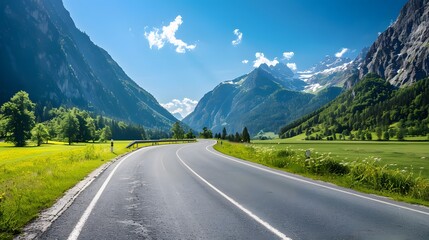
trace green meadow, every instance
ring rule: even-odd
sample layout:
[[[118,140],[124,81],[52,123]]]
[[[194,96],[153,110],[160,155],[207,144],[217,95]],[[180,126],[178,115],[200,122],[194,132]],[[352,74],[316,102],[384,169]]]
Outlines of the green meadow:
[[[116,141],[113,154],[110,151],[110,142],[106,143],[84,144],[82,143],[70,145],[60,142],[53,142],[40,146],[14,147],[10,144],[6,143],[0,143],[0,239],[9,239],[20,232],[23,226],[36,217],[40,211],[50,206],[67,190],[72,187],[91,172],[106,162],[130,150],[125,148],[129,141]]]
[[[387,196],[399,200],[429,206],[429,142],[369,141],[304,141],[297,138],[291,139],[254,140],[251,144],[232,143],[224,141],[215,145],[215,149],[226,154],[274,168],[294,173],[346,187],[369,193]],[[311,153],[310,159],[305,156],[308,149]]]
[[[254,146],[269,147],[279,150],[289,148],[297,150],[304,156],[304,152],[308,149],[315,155],[323,153],[330,154],[332,158],[341,162],[356,162],[366,160],[370,161],[376,159],[378,165],[382,166],[386,165],[390,169],[396,170],[396,169],[412,171],[416,174],[429,179],[429,142],[422,142],[376,141],[311,141],[289,140],[278,139],[276,140],[253,141]]]

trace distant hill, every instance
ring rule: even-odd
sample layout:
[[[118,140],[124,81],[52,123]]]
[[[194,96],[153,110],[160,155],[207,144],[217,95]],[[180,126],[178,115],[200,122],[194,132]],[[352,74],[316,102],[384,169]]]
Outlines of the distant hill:
[[[249,130],[252,136],[262,130],[266,132],[271,131],[277,132],[281,126],[315,110],[332,100],[340,93],[341,88],[328,88],[316,95],[302,92],[307,83],[293,77],[293,72],[285,65],[280,63],[273,67],[269,67],[264,64],[249,73],[231,81],[222,82],[200,100],[194,111],[183,120],[184,123],[197,130],[207,127],[215,133],[221,132],[224,126],[229,133],[241,132],[245,125]]]
[[[45,0],[41,1],[29,0],[0,1],[0,103],[8,101],[13,94],[19,90],[25,90],[30,94],[30,98],[39,105],[37,111],[41,112],[43,107],[74,106],[117,119],[142,125],[149,128],[155,128],[169,129],[171,125],[176,119],[166,110],[162,107],[152,95],[140,87],[130,78],[125,73],[106,51],[94,44],[86,34],[77,29],[72,19],[60,0]]]

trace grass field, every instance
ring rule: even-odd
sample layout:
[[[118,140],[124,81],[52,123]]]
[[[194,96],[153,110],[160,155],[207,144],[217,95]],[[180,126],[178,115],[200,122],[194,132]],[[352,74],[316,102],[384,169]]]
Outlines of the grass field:
[[[221,144],[214,145],[215,149],[226,154],[275,168],[334,183],[342,186],[356,189],[365,192],[388,196],[395,199],[429,206],[429,142],[403,142],[391,141],[387,142],[371,141],[304,141],[296,139],[281,140],[275,139],[273,140],[255,141],[251,144],[232,143],[225,141]],[[311,150],[311,158],[306,158],[305,154],[306,150]]]
[[[267,140],[265,141],[253,141],[255,146],[268,147],[280,150],[281,149],[289,148],[300,151],[304,154],[305,150],[310,149],[313,154],[322,153],[330,153],[331,157],[338,161],[348,162],[377,159],[379,165],[387,165],[389,169],[411,170],[416,174],[420,174],[424,177],[429,179],[429,142],[406,142],[390,141],[386,142],[380,141],[320,141],[280,140]]]
[[[19,233],[22,227],[31,220],[36,217],[41,210],[51,206],[64,192],[73,186],[95,169],[110,160],[130,150],[124,147],[131,141],[115,141],[114,153],[110,153],[110,142],[106,143],[84,144],[74,144],[70,146],[64,143],[58,142],[52,142],[39,147],[33,146],[29,146],[21,148],[14,147],[7,143],[0,143],[0,239],[10,239],[15,235]]]

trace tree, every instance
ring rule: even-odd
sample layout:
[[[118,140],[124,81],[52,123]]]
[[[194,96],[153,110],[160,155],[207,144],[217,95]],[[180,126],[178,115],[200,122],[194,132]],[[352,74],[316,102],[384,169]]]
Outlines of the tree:
[[[382,138],[382,133],[383,135],[381,127],[376,127],[376,130],[377,140],[381,140]]]
[[[68,140],[69,146],[74,140],[75,142],[79,129],[79,122],[75,115],[70,111],[66,113],[65,113],[61,122],[60,129],[61,135]]]
[[[241,142],[242,138],[238,132],[237,131],[234,137],[234,141],[237,142]]]
[[[110,139],[112,139],[112,132],[110,127],[109,126],[105,126],[105,127],[101,129],[100,134],[100,140],[101,142],[105,142]]]
[[[49,133],[47,129],[42,123],[37,123],[34,128],[31,130],[32,138],[33,141],[36,142],[37,146],[40,146],[44,141],[46,142],[49,138]]]
[[[193,139],[197,136],[194,135],[192,130],[190,129],[185,135],[184,137],[187,139]]]
[[[222,131],[221,139],[225,140],[227,137],[227,131],[225,127],[224,127]]]
[[[171,130],[173,133],[173,138],[176,139],[183,139],[184,137],[184,131],[182,127],[179,122],[175,122],[172,127]]]
[[[250,143],[250,135],[247,129],[247,127],[244,127],[242,134],[242,138],[243,142],[245,142]]]
[[[2,119],[3,125],[3,130],[7,141],[14,143],[15,146],[21,147],[26,145],[26,140],[31,137],[31,130],[35,123],[35,118],[34,111],[35,105],[30,99],[28,94],[24,91],[19,91],[7,102],[2,105],[0,110],[3,115]]]
[[[366,137],[368,140],[372,140],[372,136],[371,132],[367,131],[366,133]]]
[[[383,135],[384,140],[389,140],[390,136],[388,131],[385,131]]]
[[[397,132],[397,138],[399,141],[403,141],[405,138],[405,129],[401,127],[400,127]]]
[[[200,133],[200,136],[207,139],[208,138],[213,138],[213,134],[211,130],[206,127],[203,127],[203,132]]]
[[[86,126],[89,136],[88,136],[90,140],[92,140],[93,143],[97,138],[95,122],[93,118],[89,117],[87,118],[86,119]]]

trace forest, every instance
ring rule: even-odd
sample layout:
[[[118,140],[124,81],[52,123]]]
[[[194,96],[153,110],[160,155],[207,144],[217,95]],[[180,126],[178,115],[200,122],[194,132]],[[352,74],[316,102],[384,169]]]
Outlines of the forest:
[[[112,139],[119,140],[142,139],[156,139],[169,137],[169,133],[159,129],[146,129],[142,126],[128,123],[110,118],[84,110],[79,109],[75,107],[71,108],[62,107],[54,108],[47,106],[37,106],[42,111],[36,111],[36,105],[30,99],[28,93],[23,91],[19,91],[12,97],[10,101],[3,104],[0,110],[0,138],[13,143],[17,146],[25,146],[30,139],[38,145],[52,141],[65,141],[71,144],[74,142],[92,142],[99,141],[103,142]]]
[[[388,140],[394,138],[398,140],[404,140],[408,137],[415,136],[427,136],[429,133],[429,79],[424,79],[417,82],[410,86],[402,88],[396,88],[383,79],[373,74],[369,74],[351,89],[343,93],[336,99],[321,109],[294,122],[282,128],[279,134],[281,138],[289,138],[304,133],[307,140],[319,140],[323,139],[332,140],[342,139],[357,140],[373,140],[373,133],[378,140]]]

